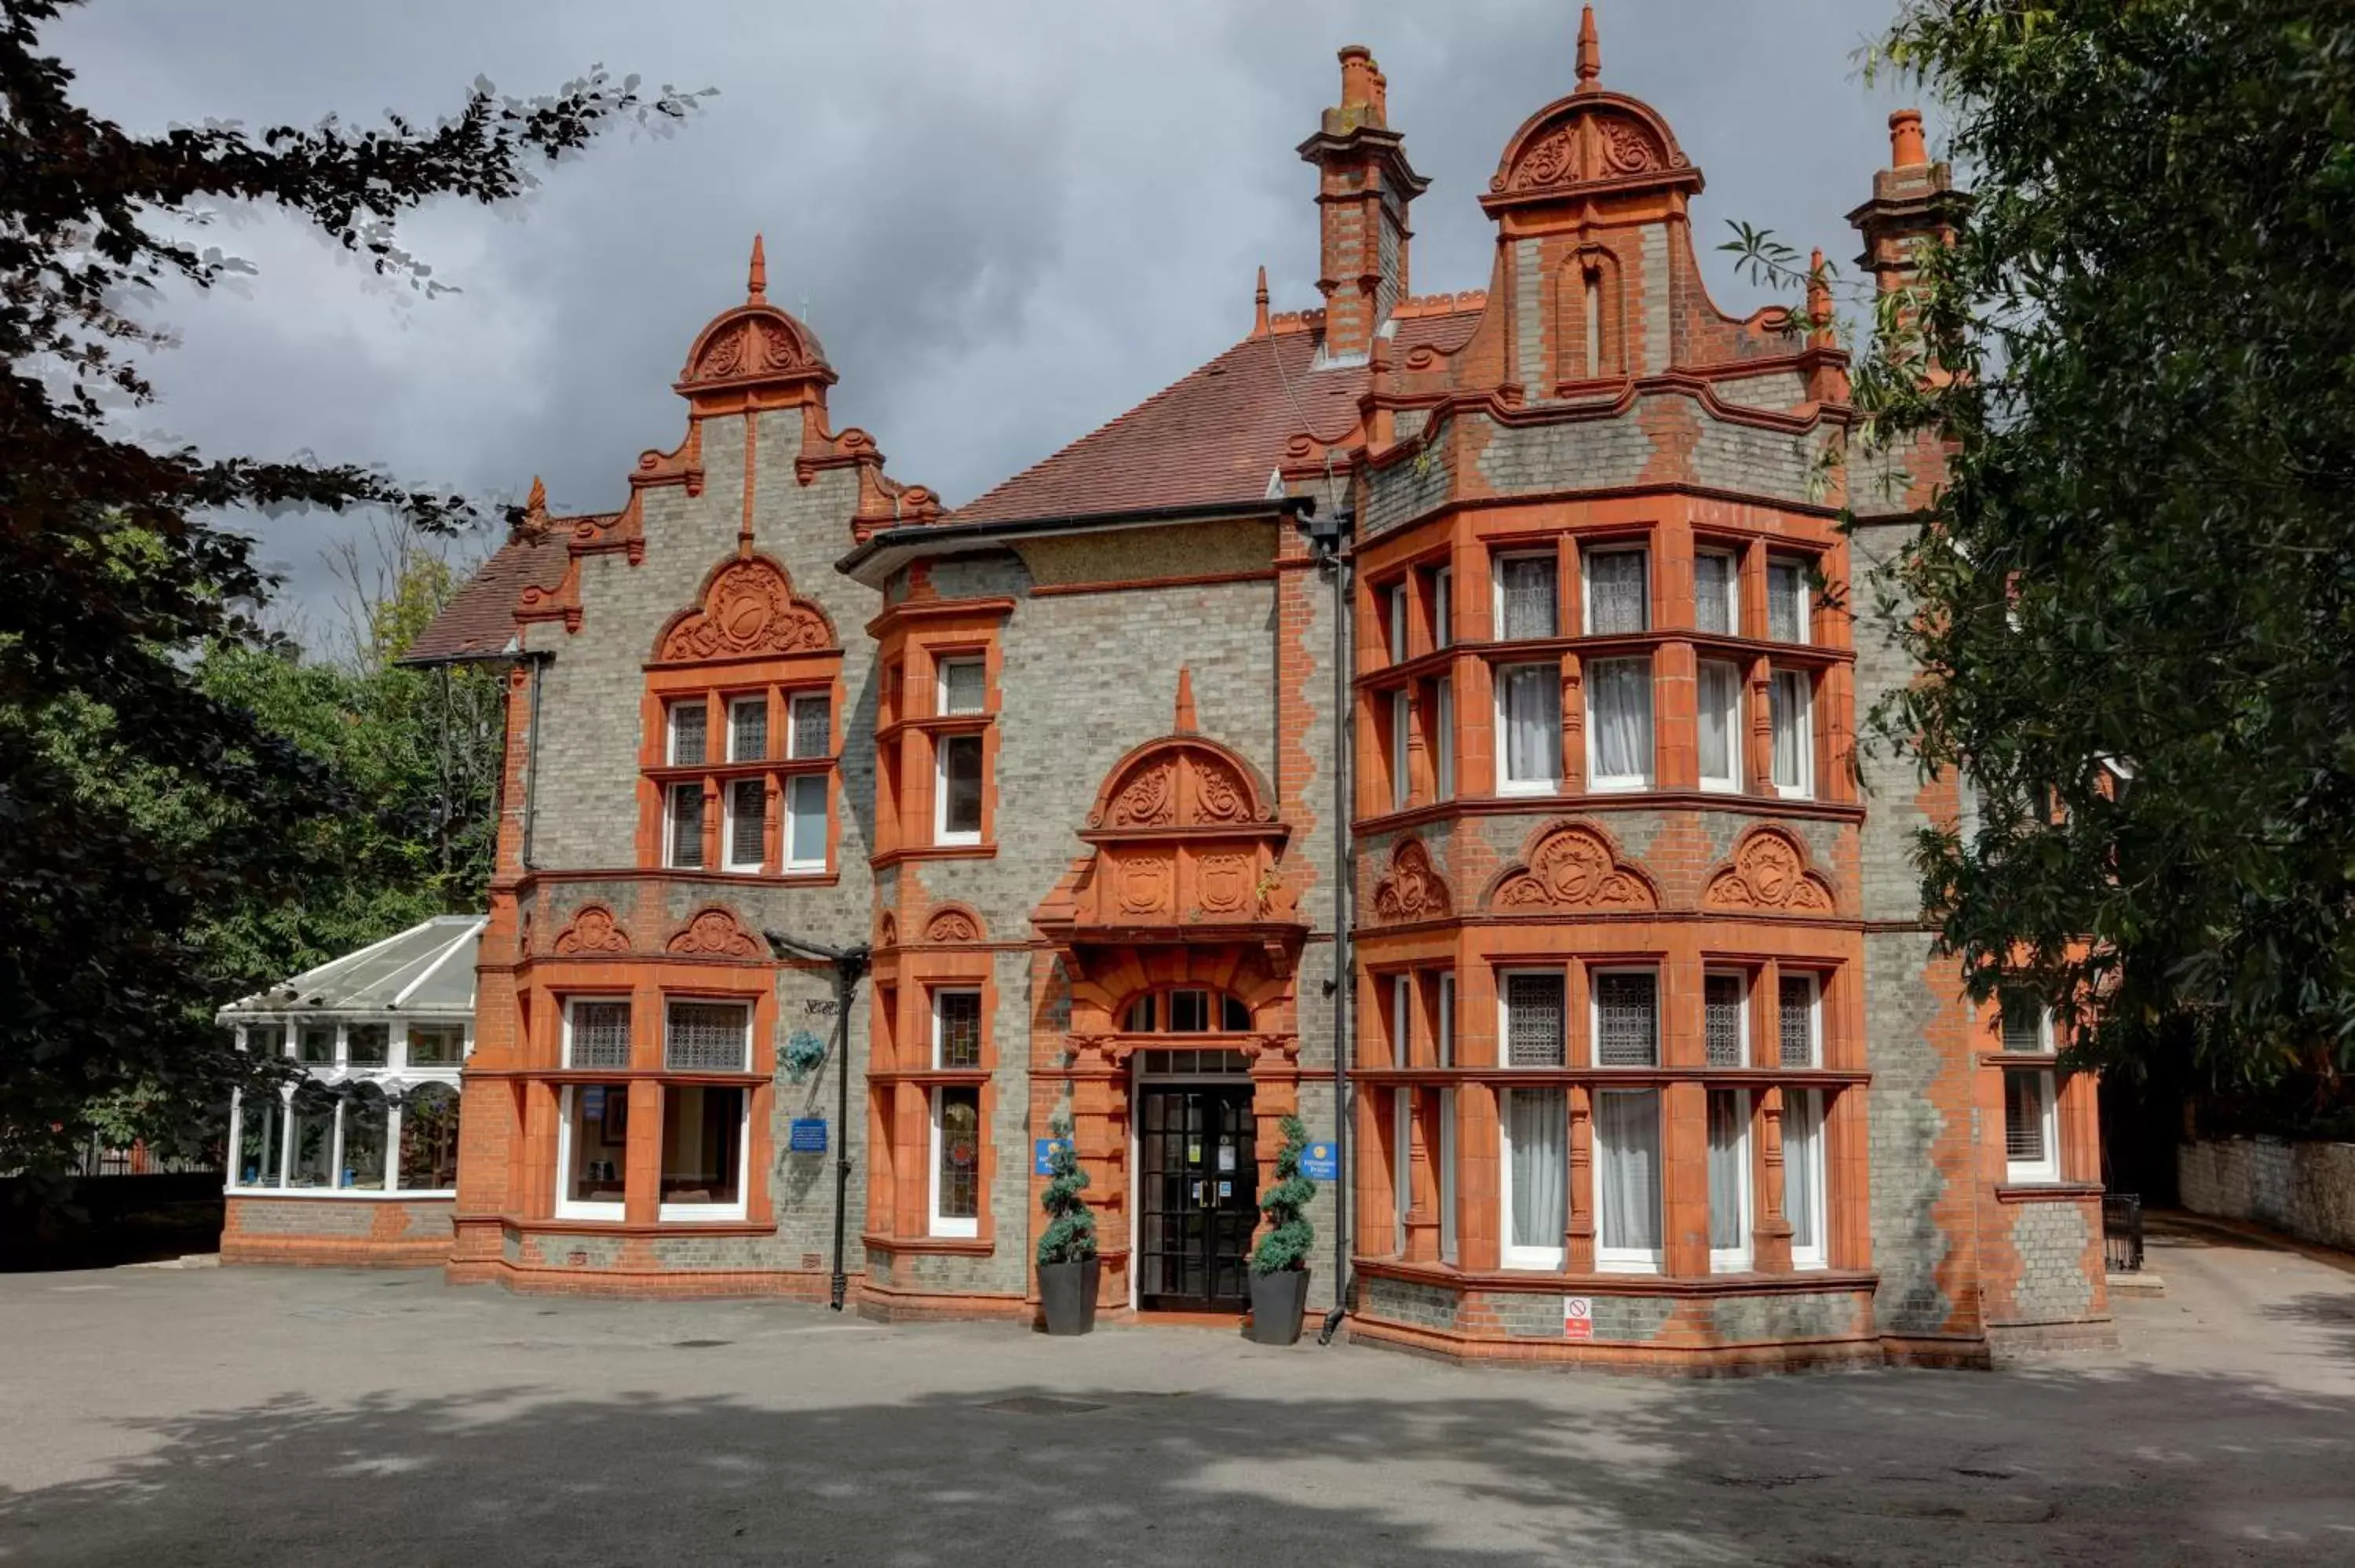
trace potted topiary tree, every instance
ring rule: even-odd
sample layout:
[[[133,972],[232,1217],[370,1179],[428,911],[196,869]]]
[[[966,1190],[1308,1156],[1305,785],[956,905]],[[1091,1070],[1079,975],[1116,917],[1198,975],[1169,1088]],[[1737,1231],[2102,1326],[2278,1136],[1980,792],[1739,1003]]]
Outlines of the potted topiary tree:
[[[1252,1339],[1256,1343],[1283,1346],[1295,1344],[1301,1335],[1310,1272],[1307,1261],[1316,1234],[1305,1213],[1315,1193],[1315,1184],[1301,1173],[1301,1155],[1308,1141],[1304,1126],[1295,1116],[1286,1116],[1279,1122],[1283,1141],[1276,1161],[1276,1181],[1261,1194],[1260,1206],[1271,1226],[1252,1255]]]
[[[1041,1197],[1042,1208],[1050,1220],[1036,1248],[1040,1295],[1046,1331],[1051,1335],[1081,1335],[1092,1330],[1100,1269],[1093,1214],[1082,1194],[1091,1182],[1078,1163],[1069,1118],[1058,1116],[1050,1126],[1054,1139],[1049,1159],[1050,1181]]]

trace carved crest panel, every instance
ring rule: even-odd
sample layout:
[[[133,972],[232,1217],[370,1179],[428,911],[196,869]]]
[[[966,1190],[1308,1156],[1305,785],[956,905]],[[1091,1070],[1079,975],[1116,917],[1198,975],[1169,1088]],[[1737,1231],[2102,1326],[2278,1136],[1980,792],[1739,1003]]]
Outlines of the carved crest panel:
[[[1526,867],[1508,872],[1499,880],[1490,901],[1497,909],[1576,908],[1598,911],[1646,911],[1657,908],[1657,898],[1644,873],[1619,861],[1610,842],[1598,831],[1579,824],[1564,824],[1550,829],[1538,842]]]
[[[1836,907],[1829,883],[1806,867],[1806,857],[1796,841],[1777,828],[1753,829],[1737,848],[1732,863],[1713,875],[1703,896],[1704,908],[1749,912],[1829,915]]]
[[[947,907],[933,913],[925,928],[925,940],[936,943],[967,943],[978,941],[982,937],[982,928],[976,916],[962,907]]]
[[[1390,869],[1378,880],[1374,894],[1374,909],[1377,919],[1400,922],[1444,917],[1453,913],[1453,901],[1447,884],[1433,865],[1427,850],[1418,838],[1402,840],[1392,851]]]
[[[763,957],[764,946],[744,927],[730,911],[713,906],[698,912],[669,940],[665,950],[673,955],[742,959]]]
[[[611,909],[601,904],[589,904],[579,908],[553,943],[553,951],[559,956],[618,954],[629,952],[632,943],[626,931],[617,922]]]
[[[1244,912],[1251,887],[1252,857],[1234,851],[1205,854],[1199,863],[1196,874],[1198,899],[1201,909],[1209,914],[1231,915]]]
[[[657,656],[664,662],[689,662],[717,658],[769,656],[830,650],[835,646],[834,630],[821,609],[795,596],[783,571],[773,563],[758,557],[731,562],[712,578],[700,608],[680,617],[665,632]]]

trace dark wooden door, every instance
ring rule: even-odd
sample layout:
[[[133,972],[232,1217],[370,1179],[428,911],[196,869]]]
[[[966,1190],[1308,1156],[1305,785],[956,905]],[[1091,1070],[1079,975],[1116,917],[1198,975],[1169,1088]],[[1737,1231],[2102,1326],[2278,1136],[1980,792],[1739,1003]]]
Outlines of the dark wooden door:
[[[1241,1310],[1249,1307],[1248,1255],[1256,1221],[1257,1178],[1252,1092],[1248,1085],[1145,1086],[1141,1091],[1139,1195],[1139,1306],[1149,1309]]]

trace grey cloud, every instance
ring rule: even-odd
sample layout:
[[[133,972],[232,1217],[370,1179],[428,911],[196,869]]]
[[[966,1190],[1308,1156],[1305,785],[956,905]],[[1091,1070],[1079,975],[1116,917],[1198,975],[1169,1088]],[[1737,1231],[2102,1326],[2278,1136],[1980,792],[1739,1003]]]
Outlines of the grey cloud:
[[[543,91],[591,64],[721,94],[673,137],[623,137],[549,172],[542,188],[513,213],[440,206],[409,224],[407,241],[463,292],[430,302],[399,301],[282,221],[231,228],[222,242],[263,267],[248,295],[168,302],[185,343],[157,368],[165,400],[143,421],[216,450],[380,461],[405,475],[511,496],[540,472],[560,508],[613,506],[637,451],[677,440],[683,408],[667,388],[698,327],[741,295],[751,234],[766,233],[773,298],[810,310],[838,373],[835,418],[872,431],[899,475],[962,502],[1138,401],[1234,341],[1248,327],[1252,268],[1268,265],[1279,310],[1316,303],[1314,176],[1292,151],[1335,94],[1339,45],[1367,43],[1389,77],[1391,119],[1433,189],[1415,207],[1414,287],[1424,292],[1487,285],[1494,231],[1476,203],[1513,127],[1571,86],[1577,6],[1563,0],[1506,0],[1412,8],[1365,0],[1143,7],[1084,3],[645,5],[641,0],[420,0],[381,8],[275,0],[99,0],[52,36],[94,106],[138,130],[214,116],[256,122],[444,112],[479,70],[512,92]],[[1866,196],[1893,99],[1858,84],[1848,53],[1890,13],[1887,0],[1618,0],[1601,8],[1605,83],[1659,107],[1710,183],[1695,213],[1704,252],[1737,215],[1847,261],[1854,242],[1840,216]],[[312,517],[256,523],[297,602],[325,600],[318,545],[350,526]],[[1741,312],[1764,302],[1705,256],[1721,304]]]

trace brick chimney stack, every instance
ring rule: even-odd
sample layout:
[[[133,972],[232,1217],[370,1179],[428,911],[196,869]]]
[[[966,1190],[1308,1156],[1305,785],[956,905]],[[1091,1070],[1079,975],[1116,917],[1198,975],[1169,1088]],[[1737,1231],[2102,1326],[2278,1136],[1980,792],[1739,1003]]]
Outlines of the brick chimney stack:
[[[1429,185],[1407,162],[1401,135],[1387,126],[1386,79],[1367,48],[1354,45],[1340,49],[1341,102],[1324,111],[1319,131],[1299,145],[1299,154],[1319,169],[1320,260],[1317,285],[1325,299],[1324,354],[1327,361],[1362,359],[1369,354],[1376,333],[1408,289],[1410,231],[1407,226],[1408,204]]]
[[[1924,240],[1950,244],[1970,198],[1955,186],[1950,165],[1929,158],[1919,110],[1898,110],[1890,116],[1891,164],[1874,174],[1872,198],[1848,215],[1849,222],[1862,233],[1865,247],[1856,264],[1875,276],[1881,293],[1905,286],[1914,274],[1916,248]]]

